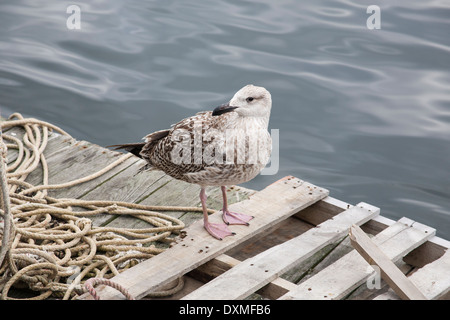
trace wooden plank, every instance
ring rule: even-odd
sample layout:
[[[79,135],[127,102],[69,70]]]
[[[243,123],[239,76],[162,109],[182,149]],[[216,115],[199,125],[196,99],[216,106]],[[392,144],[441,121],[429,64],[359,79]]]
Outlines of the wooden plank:
[[[350,242],[349,236],[347,237],[335,247],[333,249],[327,256],[321,259],[319,263],[315,264],[313,268],[309,270],[302,276],[300,281],[294,281],[295,283],[299,283],[304,281],[312,277],[350,252],[354,250]],[[391,225],[396,222],[379,215],[378,215],[361,226],[361,229],[372,236],[376,235],[380,232],[388,227],[388,225]]]
[[[119,172],[98,185],[91,185],[84,189],[85,193],[79,198],[83,200],[100,200],[121,201],[135,203],[141,203],[143,198],[147,197],[160,188],[163,188],[167,183],[173,179],[161,171],[154,171],[138,173],[139,168],[144,164],[144,160],[137,161],[137,158],[133,157],[134,163],[125,169]],[[110,215],[100,215],[91,218],[95,226],[103,225],[112,219]],[[131,224],[142,222],[141,226],[146,223],[132,217],[120,217],[115,220],[123,221],[127,228],[132,228]],[[166,205],[176,205],[178,204],[166,203]],[[121,225],[116,223],[115,228]]]
[[[296,287],[297,286],[293,283],[280,277],[277,277],[266,285],[259,289],[256,293],[267,299],[275,300]]]
[[[93,174],[99,171],[108,165],[119,159],[120,153],[111,151],[94,144],[89,143],[85,141],[79,141],[58,152],[47,150],[50,154],[47,158],[47,162],[49,169],[49,184],[61,184]],[[84,183],[67,188],[53,190],[49,190],[49,195],[55,197],[65,197],[78,198],[138,160],[136,157],[131,157],[101,176]],[[26,181],[35,185],[41,184],[42,169],[38,168],[27,177]]]
[[[295,299],[309,299],[313,300],[324,299],[342,299],[352,291],[367,280],[374,272],[368,272],[368,266],[366,261],[361,257],[357,251],[353,250],[312,277],[299,284],[295,290],[292,290],[281,298],[282,300]],[[435,230],[431,228],[415,228],[418,224],[408,218],[403,218],[398,221],[375,236],[373,240],[387,255],[391,260],[396,261],[400,259],[406,254],[423,243],[434,234]]]
[[[319,250],[329,244],[343,237],[348,232],[348,228],[353,224],[362,224],[379,213],[379,209],[366,204],[360,204],[355,207],[347,210],[311,229],[297,237],[265,251],[252,258],[246,260],[220,276],[209,282],[197,290],[188,295],[183,299],[204,299],[208,300],[215,299],[242,299],[264,286],[273,280],[291,267],[306,259]]]
[[[292,217],[290,217],[273,226],[265,232],[257,235],[251,239],[250,243],[246,242],[228,251],[227,254],[241,261],[248,259],[274,246],[289,240],[297,236],[314,227],[299,219]]]
[[[228,250],[226,255],[222,255],[208,262],[194,270],[189,274],[193,277],[205,283],[217,277],[240,262],[253,256],[269,248],[289,240],[316,226],[306,221],[318,216],[322,217],[314,221],[317,221],[325,216],[324,221],[347,209],[354,206],[329,196],[304,209],[276,225],[262,234],[257,235],[251,239],[250,243],[244,243]],[[331,244],[316,253],[308,259],[302,262],[300,266],[297,266],[288,271],[256,292],[266,298],[273,299],[277,299],[296,286],[293,281],[301,277],[306,273],[309,275],[310,269],[320,261],[332,250],[333,254],[336,251],[335,246]],[[221,258],[225,256],[233,260],[233,264],[224,262]],[[366,225],[379,217],[379,215],[365,224]],[[307,209],[308,213],[306,219],[304,213]],[[253,193],[256,191],[248,191]],[[352,250],[350,243],[349,246]]]
[[[313,277],[327,267],[332,264],[345,255],[353,250],[354,250],[350,243],[348,236],[341,241],[336,245],[333,245],[329,250],[328,254],[322,256],[322,259],[319,258],[314,265],[312,265],[307,269],[303,269],[301,274],[297,274],[297,277],[292,279],[292,282],[296,283],[297,285],[307,280],[308,279]]]
[[[447,250],[443,256],[419,269],[407,278],[425,295],[426,299],[439,299],[449,293],[450,289],[450,250]],[[374,300],[396,300],[400,298],[391,288],[388,291],[375,297]]]
[[[426,297],[422,293],[395,265],[370,239],[358,226],[352,226],[350,230],[350,237],[352,244],[370,265],[374,264],[380,268],[381,276],[400,297],[405,300],[426,300]]]
[[[207,282],[229,270],[240,263],[241,261],[232,257],[231,257],[226,254],[223,254],[200,266],[194,270],[189,273],[189,275],[196,279],[202,280],[203,283]],[[267,298],[272,299],[276,299],[290,290],[296,287],[294,283],[278,277],[269,283],[258,291],[256,292]]]
[[[344,299],[349,300],[372,300],[376,296],[383,292],[385,292],[389,289],[389,285],[380,277],[378,273],[373,272],[373,275],[367,279],[366,283],[358,287],[345,297]],[[408,275],[412,271],[413,267],[407,264],[400,258],[395,264],[400,270],[403,274]],[[367,273],[374,269],[367,266]]]
[[[263,234],[260,234],[247,243],[242,244],[228,251],[226,255],[224,254],[208,262],[189,273],[189,275],[205,283],[220,275],[242,261],[251,257],[273,246],[289,240],[314,227],[306,221],[314,218],[314,216],[323,216],[327,211],[325,220],[354,206],[329,196],[323,199],[274,226]],[[309,274],[312,266],[316,272],[315,265],[325,257],[332,249],[332,254],[338,251],[333,244],[331,244],[322,249],[306,260],[302,261],[300,265],[294,267],[256,292],[265,298],[272,299],[276,299],[285,294],[290,290],[296,287],[294,281],[305,274]],[[307,218],[303,219],[305,210],[308,210]],[[365,224],[366,225],[380,216],[377,216]],[[344,253],[335,253],[341,256]],[[350,243],[349,246],[352,250]]]
[[[116,201],[137,202],[150,193],[166,184],[172,179],[163,172],[158,170],[139,172],[140,168],[145,165],[145,161],[137,158],[136,156],[131,158],[135,161],[130,166],[118,173],[95,188],[85,193],[82,198],[85,200],[91,200],[98,199]]]
[[[194,223],[186,229],[186,236],[178,241],[176,245],[160,254],[129,269],[112,279],[113,281],[127,288],[135,298],[140,299],[157,288],[179,277],[223,253],[227,250],[249,239],[256,234],[263,232],[275,224],[328,195],[328,190],[320,189],[309,183],[293,177],[285,177],[253,195],[248,199],[230,206],[230,211],[241,212],[255,216],[249,226],[230,226],[236,235],[232,237],[228,237],[220,241],[213,238],[205,231],[201,220]],[[122,295],[113,289],[103,286],[98,292],[102,299],[123,299]],[[221,222],[221,212],[210,215],[211,222]],[[83,295],[81,299],[91,298],[87,295]]]
[[[330,196],[327,197],[304,209],[283,221],[273,226],[265,232],[254,237],[249,241],[238,246],[228,251],[227,254],[238,260],[242,261],[251,257],[271,247],[291,239],[316,226],[309,222],[316,222],[323,219],[322,222],[353,206]],[[291,285],[293,280],[298,279],[305,272],[306,272],[329,252],[333,245],[329,245],[316,253],[311,257],[301,263],[301,266],[293,268],[281,276],[285,283],[289,282]],[[264,287],[261,289],[266,297],[275,297],[278,293],[280,297],[284,289],[276,290],[270,290],[273,286],[269,283],[267,286],[268,290]],[[224,269],[220,274],[226,271]],[[320,217],[318,219],[313,217]],[[288,291],[287,289],[283,294]]]

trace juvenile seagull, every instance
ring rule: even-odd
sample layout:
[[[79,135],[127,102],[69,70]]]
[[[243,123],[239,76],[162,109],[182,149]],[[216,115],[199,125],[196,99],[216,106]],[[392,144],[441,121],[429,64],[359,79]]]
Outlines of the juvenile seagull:
[[[229,211],[227,202],[226,185],[235,185],[246,182],[254,178],[265,166],[269,159],[271,151],[271,139],[268,129],[268,125],[272,103],[270,94],[265,88],[251,85],[247,85],[238,91],[229,102],[216,108],[212,111],[202,112],[178,122],[169,129],[155,132],[144,137],[145,142],[110,146],[119,149],[124,149],[138,156],[147,161],[146,169],[159,169],[176,179],[197,184],[201,187],[200,198],[202,204],[205,228],[213,237],[220,239],[235,234],[226,226],[230,224],[241,224],[246,225],[254,217],[243,214]],[[221,186],[223,201],[222,218],[225,224],[209,223],[206,203],[207,197],[205,190],[206,186]]]

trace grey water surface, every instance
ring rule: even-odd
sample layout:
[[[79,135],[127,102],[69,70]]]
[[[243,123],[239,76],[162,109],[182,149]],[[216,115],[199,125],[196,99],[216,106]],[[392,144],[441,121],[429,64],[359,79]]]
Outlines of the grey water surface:
[[[209,110],[229,100],[238,89],[249,83],[266,87],[272,94],[273,102],[270,129],[279,129],[279,169],[275,175],[261,175],[243,186],[259,189],[286,175],[293,175],[329,190],[332,197],[354,204],[364,201],[381,208],[381,214],[395,220],[404,216],[436,228],[440,237],[450,238],[450,3],[443,0],[378,1],[334,0],[222,0],[108,1],[0,0],[0,108],[2,117],[17,112],[56,124],[74,136],[103,146],[138,141],[147,133],[166,128],[181,119],[203,110]],[[368,5],[380,6],[381,28],[370,30],[365,23],[372,14],[366,12]],[[80,8],[80,29],[68,29],[73,12],[65,10],[72,4]]]

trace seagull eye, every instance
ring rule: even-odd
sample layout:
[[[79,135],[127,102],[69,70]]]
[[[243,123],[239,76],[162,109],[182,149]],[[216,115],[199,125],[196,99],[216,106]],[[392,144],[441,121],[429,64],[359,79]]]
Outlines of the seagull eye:
[[[254,100],[254,98],[253,97],[249,97],[245,99],[247,100],[245,101],[250,102]]]

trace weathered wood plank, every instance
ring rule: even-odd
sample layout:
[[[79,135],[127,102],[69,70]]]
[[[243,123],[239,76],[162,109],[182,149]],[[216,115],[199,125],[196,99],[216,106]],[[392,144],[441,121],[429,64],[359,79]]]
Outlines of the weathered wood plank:
[[[333,263],[338,259],[344,256],[348,253],[353,250],[353,248],[350,243],[348,236],[346,236],[342,241],[338,241],[338,243],[327,246],[322,250],[329,250],[317,258],[315,264],[310,266],[306,265],[302,268],[297,271],[297,277],[292,279],[293,282],[297,284],[301,283],[314,276]]]
[[[83,200],[99,200],[120,201],[134,203],[141,203],[143,199],[157,190],[164,187],[172,178],[157,170],[146,172],[137,173],[140,167],[145,164],[143,160],[137,160],[137,157],[133,157],[134,162],[129,166],[98,185],[91,185],[89,189],[85,189],[85,193],[79,198]],[[91,218],[95,226],[103,225],[111,220],[111,215],[99,215]],[[116,223],[115,227],[119,227],[120,221],[125,221],[121,226],[125,225],[130,229],[129,223],[138,223],[143,221],[130,217],[118,217]],[[177,205],[175,204],[170,204],[166,203],[166,205]]]
[[[120,153],[110,151],[97,145],[82,141],[78,141],[65,148],[59,152],[48,150],[50,154],[46,157],[49,170],[49,184],[61,184],[93,174],[99,171],[108,165],[119,159]],[[133,157],[126,160],[114,168],[99,177],[72,187],[53,190],[49,190],[49,195],[62,198],[66,197],[77,198],[94,188],[106,180],[137,161],[137,158]],[[32,184],[37,185],[41,184],[42,176],[42,171],[39,167],[27,177],[26,181]]]
[[[264,286],[294,265],[307,258],[320,249],[342,237],[348,232],[348,228],[354,224],[362,224],[378,214],[380,210],[370,206],[371,210],[364,207],[361,203],[357,207],[351,208],[324,222],[314,228],[307,231],[299,236],[263,252],[252,258],[246,260],[230,270],[206,284],[197,290],[188,295],[183,299],[205,299],[209,300],[214,299],[242,299]]]
[[[237,259],[242,261],[262,252],[274,246],[289,240],[297,236],[314,227],[313,226],[293,217],[289,217],[269,229],[265,232],[255,236],[250,243],[244,243],[228,251],[227,254]]]
[[[299,284],[296,289],[291,291],[280,299],[310,299],[314,300],[319,299],[342,299],[354,289],[366,281],[373,273],[368,272],[368,263],[354,250],[353,250],[312,277]],[[409,219],[403,218],[396,223],[387,228],[374,237],[373,240],[387,255],[391,260],[396,261],[434,235],[435,230],[431,228],[418,229],[411,225],[418,224]]]
[[[368,263],[377,265],[380,270],[381,276],[389,285],[402,299],[409,300],[426,300],[426,297],[422,293],[395,265],[388,256],[385,255],[370,239],[358,226],[352,226],[350,230],[350,237],[352,244]]]
[[[340,238],[336,243],[329,244],[298,265],[292,268],[280,277],[296,284],[306,278],[310,277],[326,266],[326,262],[333,256],[340,256],[344,255],[343,251],[345,239],[342,242]],[[323,222],[348,209],[353,207],[353,205],[329,196],[294,215],[292,219],[296,218],[303,222],[310,224],[313,227]],[[364,226],[379,218],[379,215],[362,225]]]
[[[139,168],[145,163],[141,160],[106,181],[83,196],[82,200],[92,200],[97,199],[117,201],[123,201],[148,205],[163,205],[193,207],[191,206],[201,207],[199,196],[200,188],[198,185],[188,183],[174,179],[163,172],[158,170],[149,171],[136,174]],[[116,227],[139,228],[144,227],[146,223],[138,219],[126,216],[120,216],[116,219],[112,219],[110,215],[103,215],[92,218],[94,225],[100,225],[106,223],[111,227]],[[184,222],[186,226],[202,218],[202,212],[168,211],[164,211],[164,213],[180,219]],[[218,209],[222,208],[222,195],[219,187],[212,187],[207,189],[208,195],[208,208],[213,209]],[[255,191],[239,187],[232,187],[228,192],[228,204],[235,203],[238,199],[243,200],[247,198],[249,194],[253,194]]]
[[[175,279],[223,253],[227,250],[247,240],[257,233],[263,232],[275,224],[328,195],[328,190],[315,188],[310,184],[293,177],[286,177],[256,193],[248,199],[230,206],[230,210],[256,216],[249,226],[230,226],[237,234],[232,237],[228,237],[221,241],[214,239],[204,230],[202,221],[197,221],[185,230],[187,235],[170,249],[117,275],[113,280],[128,289],[133,296],[138,299],[144,296],[158,287]],[[121,295],[112,289],[104,287],[98,291],[102,299],[122,299]],[[221,222],[221,214],[217,213],[209,216],[212,222]],[[81,298],[90,298],[86,295]]]
[[[283,221],[273,226],[264,233],[255,236],[250,243],[246,242],[228,251],[227,254],[237,259],[242,261],[259,253],[273,246],[293,238],[322,222],[353,206],[329,196],[300,211]],[[292,276],[287,276],[286,279],[291,280]],[[314,264],[313,258],[310,264]]]
[[[98,186],[87,192],[83,195],[83,199],[88,200],[99,199],[132,202],[137,202],[153,191],[163,186],[172,179],[162,171],[156,170],[139,172],[140,168],[145,165],[145,161],[135,157],[131,157],[134,161],[131,165],[124,170],[118,173]]]
[[[293,283],[280,277],[277,277],[272,281],[267,284],[257,291],[255,292],[263,297],[269,299],[274,300],[278,299],[278,298],[296,287],[297,286]]]
[[[240,263],[241,261],[232,257],[231,257],[226,254],[223,254],[202,265],[197,268],[189,273],[189,275],[196,279],[202,280],[203,282],[207,282],[229,270]],[[267,298],[272,299],[276,299],[290,290],[296,287],[294,283],[278,277],[269,283],[258,291],[256,292]]]
[[[419,269],[407,278],[425,295],[426,299],[439,299],[449,293],[450,287],[450,250],[447,250],[443,256]],[[396,300],[401,298],[390,288],[387,292],[377,296],[373,300]]]
[[[351,244],[348,235],[344,240],[338,243],[338,245],[333,248],[331,252],[322,259],[310,269],[305,271],[304,275],[302,275],[300,281],[293,281],[299,283],[304,281],[314,276],[321,271],[348,253],[354,250]],[[387,219],[384,217],[379,215],[360,226],[364,231],[370,235],[375,235],[394,223],[395,221]]]
[[[351,293],[344,297],[344,299],[353,300],[372,300],[376,296],[383,292],[385,292],[389,289],[389,285],[375,272],[365,283],[354,290]],[[407,264],[401,259],[397,261],[396,260],[395,264],[400,270],[403,274],[408,275],[408,273],[412,272],[413,267]],[[368,272],[373,269],[368,267]]]

